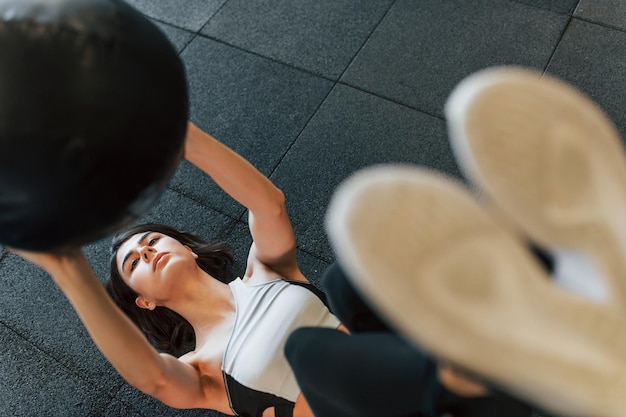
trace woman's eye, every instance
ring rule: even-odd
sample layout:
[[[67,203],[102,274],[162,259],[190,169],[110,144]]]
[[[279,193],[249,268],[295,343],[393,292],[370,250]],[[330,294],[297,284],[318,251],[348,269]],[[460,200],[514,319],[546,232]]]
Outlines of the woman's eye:
[[[152,246],[160,239],[157,237],[150,239],[148,243],[149,246]]]
[[[134,270],[138,262],[138,259],[136,259],[132,261],[131,264],[130,268],[131,272]]]

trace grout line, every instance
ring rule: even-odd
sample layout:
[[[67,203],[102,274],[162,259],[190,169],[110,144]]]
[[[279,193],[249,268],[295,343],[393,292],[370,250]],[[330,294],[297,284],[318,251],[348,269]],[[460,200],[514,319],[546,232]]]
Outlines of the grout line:
[[[600,22],[596,22],[589,19],[578,17],[571,15],[566,24],[559,37],[559,39],[548,60],[543,70],[544,75],[553,60],[553,59],[558,49],[562,42],[566,32],[569,28],[573,20],[575,20],[595,25],[609,29],[618,31],[626,34],[626,30],[622,29],[606,24]]]
[[[168,185],[167,189],[176,193],[185,198],[186,198],[203,207],[209,209],[222,215],[232,220],[239,221],[242,215],[237,215],[237,217],[233,217],[233,215],[227,213],[217,208],[211,206],[202,201],[192,194],[188,193],[187,191],[182,188],[177,187]],[[245,209],[244,212],[245,215]]]
[[[198,32],[197,31],[195,32],[187,28],[179,26],[174,23],[167,21],[160,19],[162,18],[157,18],[149,16],[144,14],[145,17],[152,21],[160,23],[171,27],[180,30],[184,31],[190,34],[194,34]]]
[[[121,391],[124,385],[121,385],[115,393],[115,396],[111,397],[110,401],[106,404],[106,408],[114,402],[112,401],[116,401],[131,409],[138,415],[139,415],[143,417],[149,417],[151,416],[145,414],[139,410],[132,404],[130,404],[117,397],[117,396]],[[142,395],[148,395],[142,393]]]
[[[338,84],[347,86],[404,107],[444,121],[443,116],[415,107],[403,102],[346,82],[340,80],[377,29],[381,23],[398,1],[395,0],[372,30],[370,34],[342,72],[336,79],[331,78],[323,74],[317,73],[308,69],[299,67],[227,42],[223,40],[201,33],[202,30],[219,11],[225,6],[228,1],[224,2],[199,30],[193,33],[189,30],[159,19],[151,18],[156,21],[184,31],[193,35],[180,51],[179,56],[198,37],[204,38],[258,57],[281,65],[294,70],[302,72],[333,83],[329,93],[323,99],[319,106],[314,111],[312,116],[314,116],[325,101]],[[546,72],[570,24],[573,19],[615,30],[626,33],[626,30],[621,28],[582,17],[573,16],[573,11],[560,35],[556,45],[543,69],[543,73]],[[273,168],[268,176],[271,176],[289,150],[295,143],[309,123],[312,117],[305,124],[303,128],[289,146],[286,151]],[[574,12],[580,2],[580,0],[574,8]],[[241,219],[240,215],[237,219]]]
[[[297,245],[297,249],[301,252],[308,255],[309,256],[323,262],[330,264],[334,261],[325,258],[318,254],[315,254],[306,249],[304,249]]]
[[[208,24],[211,19],[209,19],[197,33],[197,36],[217,42],[222,44],[242,51],[271,61],[296,70],[307,73],[332,82],[337,83],[362,49],[377,29],[380,24],[385,18],[398,0],[394,0],[387,10],[374,26],[370,33],[361,46],[355,53],[339,76],[336,79],[323,74],[318,73],[303,67],[299,67],[293,64],[284,62],[269,56],[263,55],[257,52],[249,50],[245,48],[208,35],[200,32]],[[218,13],[216,12],[212,17]]]
[[[509,0],[510,2],[517,3],[517,4],[538,10],[542,10],[543,11],[560,15],[567,15],[572,16],[573,13],[577,6],[580,1],[581,0],[578,0],[577,4],[573,7],[571,12],[562,11],[558,11],[553,9],[549,6],[545,6],[543,7],[539,5],[534,4],[530,4],[520,0]]]
[[[208,209],[226,217],[230,222],[226,229],[234,230],[236,224],[240,223],[247,226],[248,224],[244,217],[247,211],[242,205],[236,202],[242,209],[240,214],[234,216],[219,209],[211,206],[202,201],[192,194],[188,193],[185,189],[171,186],[166,187],[171,191],[183,197],[188,199],[206,209]],[[225,241],[224,237],[227,233],[221,228],[219,234],[215,239]]]
[[[395,104],[406,108],[411,110],[416,111],[425,115],[445,121],[444,116],[421,109],[408,104],[393,98],[385,96],[375,92],[367,90],[367,89],[344,82],[338,82],[338,84],[349,87],[367,94],[374,96],[378,98]]]
[[[388,15],[390,11],[396,4],[397,0],[394,1],[372,29],[368,37],[364,41],[360,48],[356,51],[350,61],[336,80],[329,80],[333,82],[333,84],[324,98],[320,102],[316,109],[312,113],[301,129],[277,161],[269,173],[268,178],[272,176],[278,167],[309,125],[311,121],[316,115],[332,93],[336,89],[337,85],[350,85],[340,81],[344,74],[378,28],[380,24]],[[359,88],[354,88],[382,99],[390,101],[413,110],[418,110],[404,104]],[[437,117],[441,119],[441,116],[434,116]]]
[[[201,32],[204,28],[221,10],[229,0],[225,0],[222,4],[200,27],[197,31],[193,31],[189,29],[182,27],[167,21],[149,16],[142,12],[146,17],[152,20],[171,27],[177,29],[184,31],[192,35],[190,38],[181,49],[178,53],[179,57],[185,50],[198,36],[202,36]]]
[[[194,33],[180,50],[178,53],[179,58],[182,54],[187,48],[197,37],[198,36],[197,33]]]
[[[183,31],[191,35],[189,40],[183,46],[178,53],[179,57],[182,53],[188,46],[197,36],[198,32],[194,32],[189,29],[182,27],[167,21],[161,19],[148,16],[148,15],[143,14],[153,22],[157,22],[175,29]]]
[[[306,121],[300,130],[278,159],[268,174],[267,176],[271,181],[271,176],[274,174],[278,167],[298,140],[309,125],[311,121],[319,111],[326,101],[334,89],[337,83],[335,82],[325,95]]]
[[[261,58],[269,61],[286,67],[301,72],[332,82],[337,82],[338,81],[327,76],[302,67],[299,67],[293,64],[284,62],[272,57],[260,54],[260,53],[246,49],[245,48],[208,35],[202,33],[198,33],[197,36],[238,50]]]
[[[576,20],[590,24],[596,25],[604,28],[626,33],[626,28],[622,28],[609,24],[597,21],[595,21],[591,19],[579,16],[573,16],[572,18]]]
[[[225,6],[228,2],[230,0],[225,0],[222,4],[207,20],[200,28],[196,33],[196,34],[200,34],[201,32],[209,23]]]
[[[77,372],[73,369],[65,364],[57,357],[36,344],[14,328],[0,319],[0,326],[4,328],[8,331],[31,347],[36,351],[41,353],[47,357],[53,360],[55,364],[66,370],[70,375],[76,378],[89,388],[102,393],[113,400],[114,396],[107,392],[99,389],[93,388],[93,382],[84,377],[81,373]],[[122,384],[113,391],[117,394],[124,384]]]
[[[570,25],[573,18],[570,14],[567,22],[561,32],[554,48],[543,69],[542,74],[545,74],[553,59],[564,37],[566,32]]]
[[[333,83],[328,93],[322,100],[319,105],[313,112],[311,116],[305,123],[303,127],[271,170],[267,177],[272,175],[277,167],[308,125],[310,121],[338,84],[347,86],[412,110],[443,120],[442,116],[412,106],[392,98],[381,95],[372,91],[340,81],[346,71],[377,29],[382,21],[386,18],[390,11],[398,1],[395,0],[379,20],[374,27],[367,38],[356,52],[350,61],[339,76],[335,79],[319,73],[288,63],[279,60],[242,47],[208,35],[201,33],[202,30],[227,2],[224,3],[202,27],[194,35],[181,50],[180,55],[195,38],[200,37],[235,49],[258,57],[291,69],[314,76],[315,77]],[[188,30],[157,19],[153,19],[162,23],[185,31],[189,33],[193,33]],[[239,216],[239,220],[243,216]]]
[[[396,4],[398,0],[394,0],[386,11],[375,25],[371,31],[369,35],[362,44],[360,48],[355,53],[350,61],[346,66],[340,75],[337,80],[339,82],[345,73],[352,64],[356,58],[366,45],[373,35],[378,29],[383,20],[386,18],[391,10]]]
[[[580,3],[580,0],[578,1],[570,13],[568,13],[568,19],[565,25],[560,34],[557,42],[544,67],[542,71],[542,75],[545,74],[553,59],[564,37],[566,32],[570,25],[574,16],[574,14]]]
[[[196,32],[193,32],[193,35],[180,51],[179,56],[183,53],[190,44],[198,37],[204,37],[201,32],[218,13],[224,8],[226,4],[230,0],[225,0],[218,8],[200,27]]]
[[[572,18],[581,21],[588,23],[597,25],[606,28],[626,33],[626,28],[622,28],[608,24],[603,22],[595,21],[591,19],[581,16],[577,16],[575,15],[577,10],[580,5],[582,0],[578,0],[574,9],[572,13]]]

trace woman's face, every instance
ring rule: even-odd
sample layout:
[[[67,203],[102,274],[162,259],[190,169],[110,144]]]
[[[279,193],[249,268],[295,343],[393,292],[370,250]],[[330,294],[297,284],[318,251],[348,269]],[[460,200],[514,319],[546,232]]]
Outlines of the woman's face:
[[[186,276],[198,267],[196,263],[197,255],[188,247],[182,244],[177,240],[159,232],[147,232],[133,235],[119,247],[116,257],[116,264],[122,278],[127,285],[148,301],[160,304],[170,298],[173,284]]]

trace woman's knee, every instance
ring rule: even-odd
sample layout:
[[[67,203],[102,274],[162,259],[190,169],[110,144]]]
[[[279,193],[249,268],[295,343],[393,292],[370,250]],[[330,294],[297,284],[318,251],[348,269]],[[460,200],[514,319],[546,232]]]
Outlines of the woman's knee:
[[[331,310],[351,332],[380,331],[390,331],[389,327],[369,306],[355,289],[338,263],[334,263],[327,270],[324,275],[322,282],[323,289],[327,296]]]
[[[322,278],[322,286],[323,290],[327,295],[331,301],[338,301],[347,290],[352,291],[352,286],[347,282],[347,277],[339,264],[335,262],[326,269]]]
[[[335,331],[331,329],[317,328],[301,328],[294,331],[288,338],[286,342],[284,352],[290,364],[309,363],[324,354],[324,334],[326,330]]]
[[[361,311],[369,308],[365,303],[349,281],[345,273],[337,263],[333,263],[325,272],[322,281],[323,291],[327,296],[332,312],[339,316]]]

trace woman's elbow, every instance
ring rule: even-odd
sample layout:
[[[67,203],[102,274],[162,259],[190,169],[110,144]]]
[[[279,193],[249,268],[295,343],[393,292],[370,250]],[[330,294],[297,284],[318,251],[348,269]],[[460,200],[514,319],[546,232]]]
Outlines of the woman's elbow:
[[[263,210],[265,214],[270,215],[277,217],[285,216],[286,210],[286,200],[285,195],[282,190],[275,186],[271,186],[273,187],[269,192],[269,197],[264,205],[264,209]]]
[[[272,199],[276,205],[281,207],[284,208],[285,206],[286,198],[284,192],[279,188],[275,186],[274,187],[274,191],[273,189],[274,194]]]
[[[143,393],[152,397],[159,399],[159,395],[167,385],[167,378],[162,374],[160,375],[154,375],[149,378],[146,378],[139,381],[128,381],[130,384]]]

